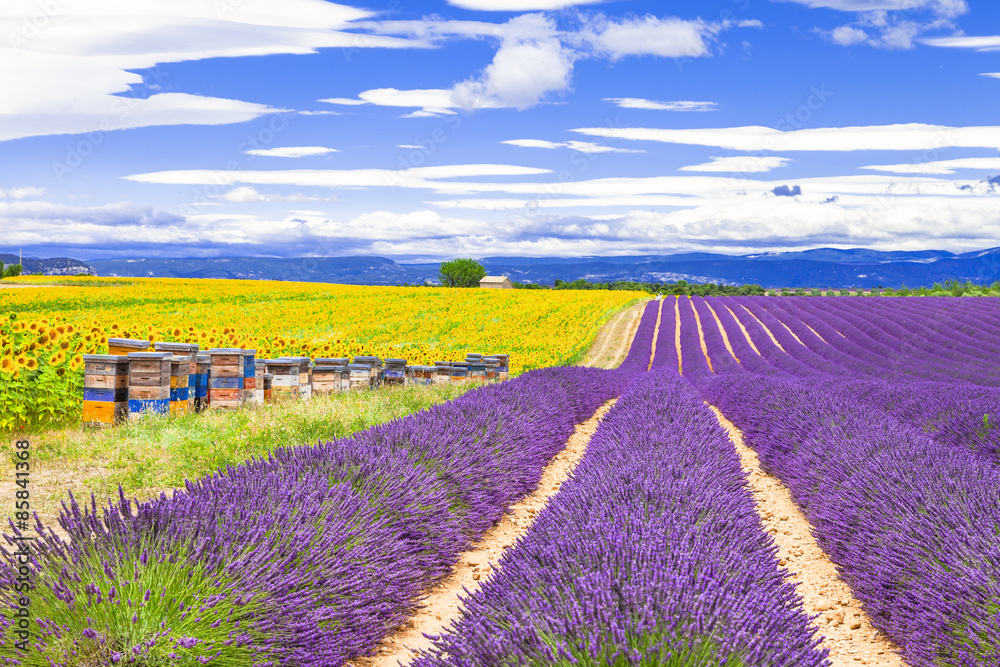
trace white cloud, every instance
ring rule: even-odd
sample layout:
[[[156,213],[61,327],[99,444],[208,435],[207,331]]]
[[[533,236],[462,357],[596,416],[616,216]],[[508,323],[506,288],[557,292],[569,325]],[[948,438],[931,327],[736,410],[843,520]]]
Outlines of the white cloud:
[[[289,0],[279,8],[265,0],[245,0],[233,3],[215,3],[196,0],[89,0],[85,2],[56,2],[52,17],[34,0],[7,0],[0,9],[0,91],[0,140],[42,135],[103,131],[157,125],[239,123],[277,110],[267,105],[177,92],[160,94],[155,72],[145,80],[135,70],[149,70],[160,64],[217,58],[278,54],[306,54],[322,47],[401,47],[424,46],[419,41],[376,35],[359,42],[357,34],[342,31],[354,21],[370,16],[370,12],[319,0]]]
[[[366,28],[385,34],[398,34],[432,43],[451,37],[500,39],[500,43],[492,62],[480,73],[447,89],[400,90],[393,88],[367,90],[355,98],[331,97],[320,101],[342,105],[374,105],[417,109],[403,117],[415,118],[454,113],[456,109],[512,108],[523,109],[539,104],[570,90],[575,63],[581,59],[600,58],[616,61],[624,57],[648,55],[675,58],[709,56],[718,32],[734,27],[758,27],[761,23],[752,21],[714,23],[648,16],[621,20],[611,19],[601,14],[581,15],[582,27],[574,32],[560,31],[552,18],[542,14],[523,14],[501,24],[466,21],[399,21],[380,24],[364,24]],[[673,110],[707,110],[708,103],[676,102],[665,108]]]
[[[862,43],[867,42],[869,38],[867,33],[863,30],[849,25],[844,25],[833,30],[831,34],[831,39],[836,43],[843,46],[850,46]]]
[[[387,187],[432,188],[437,181],[462,177],[503,176],[523,176],[547,174],[549,170],[507,165],[471,164],[467,165],[448,165],[397,170],[376,169],[251,171],[187,170],[166,171],[132,175],[124,177],[135,182],[181,185],[233,185],[237,184],[268,185],[290,185],[333,188]]]
[[[43,196],[46,190],[42,187],[35,187],[24,186],[11,188],[6,190],[0,189],[0,198],[9,197],[13,199],[23,199]]]
[[[361,93],[358,99],[344,98],[329,98],[318,100],[326,103],[342,105],[370,105],[405,108],[420,108],[424,116],[430,116],[442,114],[455,114],[454,108],[460,105],[453,99],[453,91],[441,89],[429,89],[401,90],[393,88],[372,89]]]
[[[604,98],[603,101],[610,102],[622,108],[631,109],[656,110],[688,112],[704,112],[717,110],[718,104],[714,102],[686,101],[675,101],[663,102],[655,101],[639,98]]]
[[[747,152],[768,151],[850,151],[873,150],[935,150],[949,147],[988,148],[1000,148],[1000,126],[954,127],[919,124],[899,124],[899,125],[823,128],[784,131],[758,126],[698,129],[612,128],[580,128],[573,130],[584,135],[633,140],[707,146]]]
[[[982,76],[983,76],[1000,79],[1000,73],[983,73]]]
[[[424,147],[419,145],[409,144],[401,144],[397,146],[398,148],[409,149],[415,149],[420,150],[424,149]]]
[[[318,201],[336,201],[337,197],[322,197],[308,196],[301,193],[296,193],[291,195],[265,194],[258,192],[255,188],[248,186],[239,186],[219,196],[220,200],[236,203],[269,202],[295,202]]]
[[[448,0],[449,4],[465,9],[483,11],[505,11],[510,12],[533,11],[546,11],[557,10],[580,5],[599,4],[607,0]]]
[[[616,152],[621,153],[638,153],[645,152],[640,150],[616,148],[605,145],[588,142],[575,141],[559,142],[553,142],[544,140],[522,139],[501,141],[500,143],[521,147],[549,149],[568,148],[579,152],[595,154],[600,153]]]
[[[861,167],[862,169],[903,174],[931,174],[950,175],[961,169],[980,170],[1000,170],[1000,157],[984,157],[982,158],[967,158],[919,163],[910,163],[887,165],[874,165]]]
[[[308,147],[279,147],[268,149],[254,149],[246,151],[247,154],[259,156],[295,158],[326,155],[331,153],[340,152],[336,149],[316,146],[310,146]]]
[[[990,52],[1000,50],[1000,36],[967,36],[962,35],[946,37],[923,39],[923,43],[933,46],[949,48],[965,48],[975,50],[981,52]]]
[[[741,156],[733,157],[713,157],[711,162],[707,163],[682,167],[680,171],[711,172],[750,173],[762,173],[786,166],[792,160],[788,158],[775,157]]]
[[[576,54],[564,46],[556,35],[554,21],[540,14],[530,14],[517,17],[508,22],[508,35],[504,38],[491,63],[482,74],[456,85],[451,95],[458,106],[468,109],[507,107],[522,109],[534,106],[551,93],[563,92],[569,88]]]
[[[600,55],[615,60],[628,56],[639,56],[648,55],[671,58],[702,57],[710,55],[710,42],[722,28],[722,24],[711,24],[699,20],[687,21],[676,18],[661,18],[649,15],[641,18],[625,19],[618,21],[600,15],[591,18],[577,36],[577,40],[584,43]]]
[[[813,8],[826,8],[849,12],[896,11],[922,9],[928,9],[942,16],[953,17],[969,12],[968,6],[964,0],[778,0],[788,2],[794,2]]]

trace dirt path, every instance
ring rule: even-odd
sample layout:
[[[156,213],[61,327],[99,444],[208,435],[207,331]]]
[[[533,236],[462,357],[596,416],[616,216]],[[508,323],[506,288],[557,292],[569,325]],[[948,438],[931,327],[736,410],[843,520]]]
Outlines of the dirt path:
[[[674,334],[675,340],[675,345],[678,362],[678,373],[683,375],[683,362],[681,342],[681,324],[680,309],[679,304],[680,300],[678,296],[675,300],[675,330]]]
[[[661,322],[664,303],[661,299],[657,313],[657,319],[654,330],[651,347],[650,360],[647,371],[651,370],[655,358]]]
[[[611,319],[601,330],[580,365],[608,369],[617,368],[627,355],[641,320],[642,314],[648,302],[644,301],[620,312]]]
[[[459,618],[461,600],[475,593],[498,566],[497,561],[529,530],[538,514],[566,480],[585,454],[587,446],[600,421],[617,399],[605,404],[587,421],[577,427],[563,451],[556,455],[544,470],[536,491],[514,505],[507,514],[462,556],[450,575],[428,592],[419,611],[409,619],[404,627],[381,642],[374,657],[359,658],[352,663],[355,667],[394,667],[398,664],[408,664],[416,655],[415,650],[430,648],[432,642],[423,635],[440,635],[450,623]]]
[[[824,636],[823,646],[830,649],[833,667],[843,667],[861,664],[883,667],[896,667],[905,665],[900,658],[898,648],[881,633],[874,630],[869,619],[850,589],[839,577],[835,566],[821,549],[813,536],[807,519],[792,499],[790,492],[779,480],[763,471],[756,453],[745,444],[743,435],[715,406],[710,406],[739,453],[757,505],[757,510],[765,530],[772,535],[779,549],[780,564],[789,570],[789,580],[798,584],[797,592],[803,599],[805,610],[809,615],[821,615],[813,621]]]
[[[706,306],[710,312],[711,312],[723,339],[724,344],[726,348],[731,355],[738,363],[743,364],[734,351],[727,333],[716,311],[706,302]]]
[[[701,349],[710,370],[714,373],[714,368],[708,350],[700,317],[696,309],[691,305],[698,331]]]

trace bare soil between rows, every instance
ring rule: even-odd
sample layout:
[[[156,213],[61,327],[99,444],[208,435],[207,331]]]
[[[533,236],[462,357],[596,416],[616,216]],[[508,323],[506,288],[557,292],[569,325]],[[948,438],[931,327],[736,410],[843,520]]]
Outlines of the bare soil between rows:
[[[511,507],[508,513],[476,543],[460,557],[451,574],[427,592],[419,610],[398,630],[379,643],[374,656],[360,658],[351,663],[356,667],[394,667],[398,664],[409,664],[417,655],[417,651],[429,649],[432,643],[426,635],[439,635],[459,619],[462,600],[474,594],[499,567],[498,560],[528,532],[539,514],[583,458],[590,440],[604,416],[618,399],[614,399],[599,408],[591,418],[577,427],[562,451],[553,458],[543,471],[541,479],[535,491]]]

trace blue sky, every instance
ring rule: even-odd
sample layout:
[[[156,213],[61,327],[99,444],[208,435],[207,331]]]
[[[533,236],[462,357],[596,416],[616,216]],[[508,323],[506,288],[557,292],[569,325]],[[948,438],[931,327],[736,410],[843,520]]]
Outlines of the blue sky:
[[[389,0],[339,4],[314,0],[6,0],[0,11],[0,251],[91,259],[115,257],[378,255],[411,261],[500,255],[559,256],[672,253],[696,250],[741,253],[823,246],[966,251],[1000,245],[1000,6],[984,0],[723,0],[652,2],[636,0]]]

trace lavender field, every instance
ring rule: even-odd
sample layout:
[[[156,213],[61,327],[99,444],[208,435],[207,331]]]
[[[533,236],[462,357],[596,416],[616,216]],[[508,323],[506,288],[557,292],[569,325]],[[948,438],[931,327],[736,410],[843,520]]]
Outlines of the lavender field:
[[[648,304],[627,359],[617,370],[552,367],[471,392],[449,403],[341,440],[289,446],[146,503],[71,504],[59,520],[71,540],[48,533],[27,559],[33,613],[26,640],[19,619],[3,615],[0,660],[18,665],[355,665],[419,612],[421,594],[445,576],[481,536],[534,487],[575,428],[611,399],[619,399],[599,425],[575,471],[478,589],[464,596],[463,611],[414,663],[420,667],[536,665],[821,666],[834,664],[825,626],[809,613],[769,531],[747,470],[711,406],[718,408],[743,434],[765,471],[783,482],[875,629],[893,643],[903,664],[926,667],[1000,665],[1000,307],[994,299],[669,298]],[[4,606],[18,607],[17,532],[9,536],[0,581]]]

